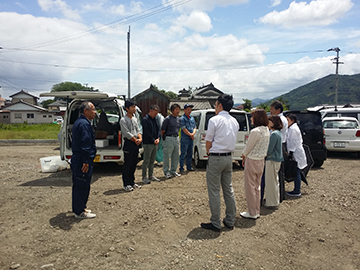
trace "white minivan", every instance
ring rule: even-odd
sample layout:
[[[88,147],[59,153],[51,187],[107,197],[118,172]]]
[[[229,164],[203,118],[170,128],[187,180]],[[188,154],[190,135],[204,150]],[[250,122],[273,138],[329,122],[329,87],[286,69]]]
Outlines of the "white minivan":
[[[99,163],[110,162],[115,162],[121,165],[124,163],[124,156],[122,148],[123,146],[124,140],[121,135],[120,120],[126,113],[124,106],[124,100],[118,98],[117,95],[101,92],[77,91],[63,91],[59,92],[41,93],[39,97],[53,97],[66,98],[72,101],[67,104],[67,108],[59,134],[60,148],[60,156],[62,160],[70,160],[72,155],[71,142],[72,144],[72,129],[73,125],[80,114],[79,109],[80,104],[84,101],[89,101],[93,103],[98,113],[95,118],[91,121],[96,135],[96,140],[97,152],[94,161]],[[137,108],[136,116],[141,130],[140,119],[141,112],[139,108]],[[114,121],[109,121],[109,114]],[[142,153],[144,149],[140,148],[140,153]]]
[[[193,156],[195,167],[199,168],[204,167],[208,158],[206,151],[206,145],[205,138],[207,130],[208,124],[209,119],[215,115],[215,109],[209,109],[207,110],[197,110],[192,112],[191,114],[194,118],[196,125],[197,131],[195,135],[194,141],[193,152]],[[241,156],[246,143],[250,132],[250,128],[249,119],[246,112],[233,109],[229,113],[239,122],[239,130],[237,136],[235,150],[232,156],[234,160],[238,161],[241,167]]]

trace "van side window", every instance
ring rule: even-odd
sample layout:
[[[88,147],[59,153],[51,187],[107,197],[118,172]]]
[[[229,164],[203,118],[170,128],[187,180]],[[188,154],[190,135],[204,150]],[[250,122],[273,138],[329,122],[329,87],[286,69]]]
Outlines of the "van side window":
[[[200,115],[196,115],[194,117],[193,115],[195,122],[197,130],[198,129],[200,125]]]
[[[232,113],[230,113],[237,121],[239,124],[239,131],[247,131],[246,118],[247,117],[246,114]]]

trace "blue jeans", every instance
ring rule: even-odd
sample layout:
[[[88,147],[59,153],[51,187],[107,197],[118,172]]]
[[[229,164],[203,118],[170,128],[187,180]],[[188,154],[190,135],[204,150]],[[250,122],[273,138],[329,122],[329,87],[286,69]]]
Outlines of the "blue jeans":
[[[180,165],[180,171],[183,171],[184,169],[184,165],[185,157],[186,155],[186,166],[188,170],[192,168],[192,163],[193,145],[193,140],[189,139],[181,139],[181,146]]]

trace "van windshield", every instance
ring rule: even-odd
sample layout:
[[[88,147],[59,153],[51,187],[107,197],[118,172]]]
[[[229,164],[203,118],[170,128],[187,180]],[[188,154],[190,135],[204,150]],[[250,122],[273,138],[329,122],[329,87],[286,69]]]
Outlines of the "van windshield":
[[[237,121],[239,124],[239,131],[247,131],[246,116],[246,114],[242,113],[230,112],[230,115],[234,117]],[[211,117],[215,116],[215,112],[207,112],[206,115],[205,130],[207,130],[208,126],[208,122]]]

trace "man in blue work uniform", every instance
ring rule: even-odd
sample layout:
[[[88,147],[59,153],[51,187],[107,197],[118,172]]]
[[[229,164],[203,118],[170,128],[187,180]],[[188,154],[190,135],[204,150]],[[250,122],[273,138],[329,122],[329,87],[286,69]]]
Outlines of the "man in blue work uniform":
[[[85,101],[80,105],[79,110],[81,115],[75,122],[72,129],[72,155],[71,159],[72,179],[73,184],[72,191],[72,209],[76,218],[93,218],[97,215],[93,213],[86,207],[90,191],[90,186],[93,169],[93,161],[96,153],[95,138],[95,134],[92,128],[90,121],[95,118],[96,112],[95,107],[90,101]]]
[[[184,114],[180,117],[181,123],[181,142],[180,140],[181,145],[180,166],[180,173],[181,175],[184,171],[184,167],[185,155],[186,157],[186,163],[187,171],[193,171],[192,164],[193,144],[194,136],[196,132],[196,124],[194,118],[190,115],[192,110],[194,106],[189,104],[185,104],[184,107]]]

